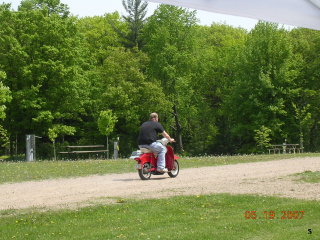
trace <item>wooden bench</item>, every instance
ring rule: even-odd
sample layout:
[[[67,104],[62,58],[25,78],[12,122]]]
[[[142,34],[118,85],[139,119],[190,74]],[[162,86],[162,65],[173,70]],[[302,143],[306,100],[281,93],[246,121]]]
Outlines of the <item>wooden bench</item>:
[[[275,154],[276,153],[300,153],[304,151],[302,150],[304,149],[300,148],[300,144],[278,144],[274,145],[271,145],[269,149],[268,148],[269,154],[272,152]]]
[[[107,156],[108,150],[104,148],[106,147],[103,145],[84,145],[80,146],[66,146],[67,150],[68,151],[63,152],[59,152],[59,154],[67,154],[69,158],[74,158],[74,157],[78,158],[82,156],[86,156],[88,158],[92,157],[92,154],[96,158],[103,156],[103,158],[107,158]]]
[[[285,147],[285,153],[293,153],[291,152],[295,153],[297,152],[299,153],[304,150],[300,148],[300,144],[286,144],[284,145]]]
[[[270,155],[271,151],[273,151],[274,155],[276,153],[281,153],[282,150],[283,152],[283,145],[281,144],[277,144],[275,145],[271,145],[269,149],[268,150]]]

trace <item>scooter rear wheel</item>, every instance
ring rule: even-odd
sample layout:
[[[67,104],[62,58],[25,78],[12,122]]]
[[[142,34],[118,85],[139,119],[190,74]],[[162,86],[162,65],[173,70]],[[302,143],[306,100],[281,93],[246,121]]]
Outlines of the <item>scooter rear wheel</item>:
[[[178,177],[177,176],[179,173],[179,164],[177,160],[175,160],[174,163],[174,169],[169,172],[168,171],[168,175],[172,178]]]
[[[140,177],[142,180],[146,180],[150,179],[151,175],[150,168],[151,168],[150,163],[145,163],[141,169],[138,169],[138,173]]]

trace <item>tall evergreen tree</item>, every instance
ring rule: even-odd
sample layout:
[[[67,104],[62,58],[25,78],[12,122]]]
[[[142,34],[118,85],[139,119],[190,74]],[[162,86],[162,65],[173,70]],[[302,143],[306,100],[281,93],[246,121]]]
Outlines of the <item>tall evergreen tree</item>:
[[[144,1],[140,0],[123,0],[122,3],[128,15],[123,17],[127,23],[128,25],[128,29],[127,33],[125,33],[118,31],[121,34],[125,41],[124,42],[125,46],[129,48],[136,47],[140,49],[142,48],[143,44],[144,43],[142,37],[141,39],[141,34],[145,21],[145,15],[146,17],[148,3]]]

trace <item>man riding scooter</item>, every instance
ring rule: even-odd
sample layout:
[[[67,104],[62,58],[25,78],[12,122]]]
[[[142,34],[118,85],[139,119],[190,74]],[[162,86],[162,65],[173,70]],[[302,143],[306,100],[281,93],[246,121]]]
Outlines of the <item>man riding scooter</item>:
[[[156,113],[151,113],[150,116],[149,121],[144,122],[140,127],[139,137],[138,138],[138,142],[139,148],[145,148],[149,149],[153,152],[158,154],[157,167],[157,171],[161,173],[169,172],[168,171],[168,170],[165,166],[165,157],[167,150],[167,149],[164,145],[159,142],[157,142],[157,137],[158,133],[161,133],[163,137],[165,137],[170,142],[174,142],[175,140],[169,136],[169,134],[165,131],[163,127],[158,121],[159,121],[158,114]]]

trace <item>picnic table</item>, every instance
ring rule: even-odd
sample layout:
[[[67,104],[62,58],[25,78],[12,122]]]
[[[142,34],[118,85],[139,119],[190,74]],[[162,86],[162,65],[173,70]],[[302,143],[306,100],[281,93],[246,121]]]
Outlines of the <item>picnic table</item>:
[[[289,144],[285,143],[283,144],[279,144],[271,145],[269,149],[268,148],[269,154],[272,152],[275,154],[276,153],[294,153],[299,152],[297,153],[303,152],[303,150],[300,146],[300,144]]]
[[[104,153],[108,153],[108,150],[104,148],[106,147],[103,145],[84,145],[80,146],[66,146],[67,150],[68,151],[62,152],[58,152],[61,154],[66,154],[70,157],[74,156],[78,157],[80,155],[85,154],[89,155],[89,157],[93,155],[96,157],[97,157],[102,154],[101,153],[105,155]]]

